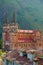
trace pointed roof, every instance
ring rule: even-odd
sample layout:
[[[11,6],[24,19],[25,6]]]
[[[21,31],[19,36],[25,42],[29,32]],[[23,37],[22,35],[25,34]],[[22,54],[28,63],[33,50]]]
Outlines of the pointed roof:
[[[16,20],[15,12],[14,10],[12,21],[12,23],[16,23],[16,21],[15,18]]]
[[[8,20],[7,15],[8,17],[7,11],[4,18],[4,25],[7,25],[8,24]]]

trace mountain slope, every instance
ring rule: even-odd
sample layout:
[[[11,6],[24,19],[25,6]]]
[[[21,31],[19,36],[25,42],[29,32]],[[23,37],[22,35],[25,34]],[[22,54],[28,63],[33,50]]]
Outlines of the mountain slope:
[[[0,35],[2,32],[2,28],[4,21],[4,17],[7,10],[8,14],[8,20],[11,21],[12,19],[13,13],[16,8],[16,20],[19,24],[19,27],[22,29],[28,29],[41,30],[43,34],[43,0],[0,0],[0,32],[1,30]]]

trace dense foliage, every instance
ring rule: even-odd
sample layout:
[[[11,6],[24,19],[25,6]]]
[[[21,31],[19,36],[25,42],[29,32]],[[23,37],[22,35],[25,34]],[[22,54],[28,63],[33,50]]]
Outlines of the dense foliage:
[[[0,57],[2,54],[2,50],[0,50]]]
[[[2,39],[0,39],[0,50],[2,47]]]

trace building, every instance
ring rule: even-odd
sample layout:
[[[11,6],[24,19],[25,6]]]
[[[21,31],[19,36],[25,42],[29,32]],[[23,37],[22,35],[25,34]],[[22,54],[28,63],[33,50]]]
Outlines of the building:
[[[31,53],[31,52],[23,54],[25,53],[23,53],[22,57],[19,52],[20,51],[16,52],[18,51],[10,51],[2,57],[2,65],[43,65],[43,58],[37,58],[39,57],[35,56],[35,53]],[[26,55],[25,56],[25,54],[26,54]]]
[[[15,14],[14,12],[12,23],[9,24],[7,20],[7,17],[5,17],[5,22],[3,26],[2,39],[3,41],[2,48],[6,50],[13,50],[18,49],[19,50],[24,49],[22,50],[34,49],[38,49],[43,47],[41,46],[40,48],[40,44],[43,44],[41,42],[41,38],[42,36],[40,31],[38,30],[23,30],[18,28],[18,24],[15,20]]]

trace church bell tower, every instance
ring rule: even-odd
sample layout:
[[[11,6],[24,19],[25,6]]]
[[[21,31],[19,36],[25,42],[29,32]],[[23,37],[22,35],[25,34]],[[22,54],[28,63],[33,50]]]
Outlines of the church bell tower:
[[[15,46],[16,43],[17,45],[17,35],[18,25],[16,21],[15,11],[14,11],[12,20],[10,26],[10,46],[11,50],[14,50]]]
[[[2,45],[2,49],[7,50],[9,50],[9,26],[7,16],[7,12],[5,15],[3,27],[2,38],[3,44]]]

